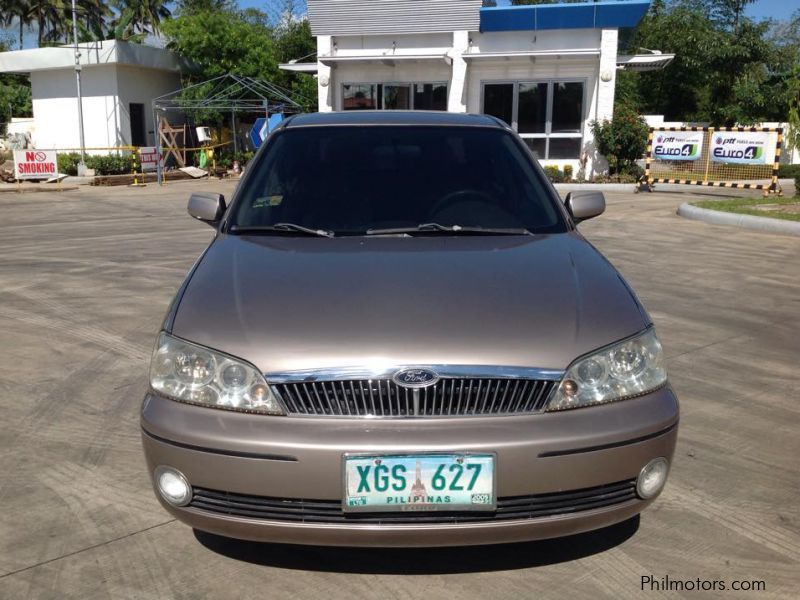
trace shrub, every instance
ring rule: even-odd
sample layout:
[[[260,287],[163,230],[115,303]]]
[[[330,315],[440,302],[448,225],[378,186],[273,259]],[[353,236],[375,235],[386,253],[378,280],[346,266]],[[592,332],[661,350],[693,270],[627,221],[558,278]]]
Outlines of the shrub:
[[[109,155],[91,155],[86,157],[86,164],[88,168],[95,170],[96,175],[114,175],[131,173],[133,170],[134,158],[132,154],[113,154]]]
[[[86,166],[90,169],[94,169],[97,175],[104,175],[127,174],[132,172],[133,168],[133,156],[128,154],[114,154],[110,155],[86,155]],[[73,176],[77,175],[77,167],[80,161],[80,153],[70,152],[72,153],[59,153],[57,157],[59,172],[65,174]]]
[[[630,173],[635,165],[635,161],[645,153],[648,133],[648,125],[633,109],[624,105],[618,105],[612,120],[592,121],[590,125],[598,150],[608,161],[610,174]]]
[[[563,170],[564,180],[568,182],[573,180],[573,168],[571,165],[567,164],[568,165],[565,165]]]
[[[800,164],[793,165],[791,164],[779,164],[778,175],[781,178],[797,178],[800,174]]]
[[[80,161],[80,153],[70,152],[72,153],[61,153],[57,154],[57,162],[58,172],[66,175],[75,176],[77,175],[77,166]]]
[[[565,181],[564,173],[556,166],[545,166],[544,169],[545,173],[552,183],[560,183]]]

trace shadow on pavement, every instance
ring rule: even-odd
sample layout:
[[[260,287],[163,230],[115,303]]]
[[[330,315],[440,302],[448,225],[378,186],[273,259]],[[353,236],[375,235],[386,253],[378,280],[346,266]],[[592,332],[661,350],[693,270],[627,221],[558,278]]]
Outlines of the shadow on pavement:
[[[195,537],[206,548],[233,559],[266,566],[311,571],[369,574],[412,574],[416,575],[500,571],[535,567],[576,560],[614,548],[632,537],[639,528],[639,515],[621,523],[595,531],[556,539],[490,546],[474,546],[450,548],[350,548],[261,543],[231,539],[195,530]]]

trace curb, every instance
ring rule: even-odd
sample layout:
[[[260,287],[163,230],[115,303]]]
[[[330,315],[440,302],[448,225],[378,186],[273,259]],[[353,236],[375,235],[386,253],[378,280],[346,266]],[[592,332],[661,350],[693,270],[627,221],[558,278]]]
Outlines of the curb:
[[[621,183],[555,183],[554,186],[557,191],[578,191],[582,190],[591,191],[628,192],[634,193],[637,189],[637,183],[631,183],[625,184]]]
[[[54,184],[45,184],[50,187],[18,187],[12,184],[8,187],[0,186],[0,194],[4,193],[15,194],[44,193],[42,192],[60,192],[77,190],[79,186],[73,185],[61,185],[60,189]]]
[[[684,203],[677,209],[677,214],[688,219],[703,221],[712,224],[734,226],[764,232],[800,236],[800,222],[791,221],[741,214],[725,212],[696,207],[688,203]]]

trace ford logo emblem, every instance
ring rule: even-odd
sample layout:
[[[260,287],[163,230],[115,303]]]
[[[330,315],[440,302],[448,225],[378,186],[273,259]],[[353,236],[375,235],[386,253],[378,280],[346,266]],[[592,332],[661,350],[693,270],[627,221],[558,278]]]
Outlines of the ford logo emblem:
[[[401,386],[411,388],[419,388],[433,385],[439,380],[439,376],[432,370],[420,368],[407,368],[399,371],[393,377],[394,382]]]

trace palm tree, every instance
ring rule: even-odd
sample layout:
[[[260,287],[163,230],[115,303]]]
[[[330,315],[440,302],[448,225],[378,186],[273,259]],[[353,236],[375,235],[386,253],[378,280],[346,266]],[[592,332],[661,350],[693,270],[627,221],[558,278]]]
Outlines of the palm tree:
[[[31,26],[32,20],[29,14],[30,9],[29,0],[0,0],[0,25],[5,26],[10,26],[16,19],[19,29],[19,49],[23,49],[24,37],[24,29]]]
[[[64,25],[63,12],[65,4],[63,0],[28,0],[28,17],[37,24],[37,38],[38,46],[41,47],[43,42],[47,39],[53,38],[51,32],[54,30],[62,30]]]
[[[167,8],[168,0],[117,0],[116,7],[120,14],[119,21],[129,11],[132,15],[132,19],[125,33],[129,34],[138,32],[139,34],[150,33],[156,35],[160,33],[160,24],[162,20],[171,17],[171,11]]]

